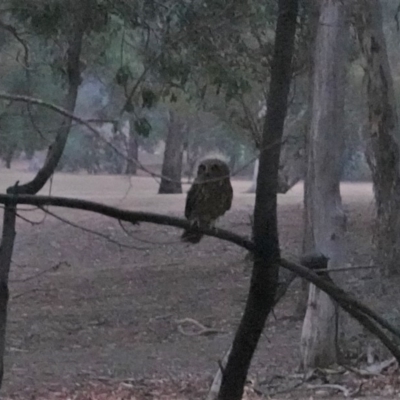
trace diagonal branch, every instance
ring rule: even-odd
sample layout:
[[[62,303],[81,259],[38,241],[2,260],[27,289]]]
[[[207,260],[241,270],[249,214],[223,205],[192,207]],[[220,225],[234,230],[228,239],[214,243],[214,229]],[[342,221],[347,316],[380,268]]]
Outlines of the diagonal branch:
[[[330,281],[325,278],[320,276],[308,268],[294,262],[281,258],[280,262],[280,266],[293,272],[312,283],[325,292],[331,297],[352,316],[356,319],[372,333],[380,338],[389,349],[399,362],[400,360],[400,350],[379,326],[375,325],[377,323],[394,335],[400,340],[400,332],[383,318]],[[99,203],[80,199],[34,195],[10,195],[0,194],[0,204],[6,204],[12,207],[18,204],[25,204],[34,205],[39,207],[50,206],[62,207],[93,212],[123,221],[134,223],[144,222],[176,227],[177,228],[185,229],[189,228],[189,222],[183,219],[154,213],[124,210],[109,206]],[[255,247],[253,242],[241,236],[227,230],[221,229],[196,229],[205,235],[210,236],[233,243],[249,251],[254,252]]]

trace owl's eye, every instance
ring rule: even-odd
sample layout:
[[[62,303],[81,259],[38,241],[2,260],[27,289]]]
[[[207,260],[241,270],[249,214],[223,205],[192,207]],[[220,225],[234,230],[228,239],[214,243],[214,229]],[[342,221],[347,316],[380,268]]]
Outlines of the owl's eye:
[[[206,171],[206,167],[202,164],[200,164],[198,168],[198,174],[201,174],[205,172]]]
[[[213,164],[211,167],[211,170],[215,172],[219,170],[219,166],[217,164]]]

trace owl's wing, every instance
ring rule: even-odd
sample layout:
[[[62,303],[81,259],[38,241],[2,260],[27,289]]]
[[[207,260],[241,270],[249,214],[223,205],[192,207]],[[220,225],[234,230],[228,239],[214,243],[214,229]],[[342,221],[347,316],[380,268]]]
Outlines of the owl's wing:
[[[233,189],[229,180],[227,183],[226,191],[225,204],[226,211],[230,210],[231,206],[232,206],[233,194]]]
[[[200,189],[200,185],[199,185],[194,182],[189,191],[188,191],[185,208],[185,216],[188,220],[189,219],[192,213],[192,212],[196,206],[196,200],[198,196],[198,193]]]

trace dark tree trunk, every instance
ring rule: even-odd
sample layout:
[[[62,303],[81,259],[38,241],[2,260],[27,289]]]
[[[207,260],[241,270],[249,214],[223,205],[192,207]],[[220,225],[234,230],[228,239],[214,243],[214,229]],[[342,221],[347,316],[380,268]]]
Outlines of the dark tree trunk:
[[[127,151],[127,162],[125,174],[130,175],[136,175],[137,173],[138,166],[137,162],[139,157],[139,146],[137,134],[135,127],[133,118],[131,118],[129,122],[129,133]]]
[[[248,370],[250,364],[268,315],[274,305],[275,295],[277,289],[280,255],[277,220],[277,198],[278,176],[281,143],[292,74],[292,61],[298,9],[298,0],[279,0],[278,16],[271,73],[271,79],[267,104],[267,112],[263,132],[263,139],[261,148],[254,214],[254,229],[255,257],[249,293],[244,313],[233,342],[232,349],[224,373],[219,395],[219,400],[241,400]]]
[[[8,283],[8,278],[12,256],[16,232],[15,228],[16,222],[16,204],[6,204],[4,209],[3,228],[0,246],[0,389],[3,381],[4,365],[5,341],[7,318],[7,311],[9,294]],[[81,80],[79,67],[82,44],[82,40],[87,24],[86,18],[91,14],[88,8],[89,2],[76,3],[76,8],[72,11],[82,17],[76,19],[75,26],[71,27],[71,33],[69,37],[67,54],[68,92],[66,96],[64,108],[71,113],[74,112],[78,91]],[[70,118],[66,118],[58,131],[55,139],[53,143],[49,148],[46,160],[34,179],[27,183],[20,186],[16,185],[7,189],[7,194],[26,194],[33,195],[38,193],[53,174],[59,162],[64,150],[70,130],[72,121]]]
[[[16,231],[15,233],[16,217],[16,206],[13,204],[5,204],[3,216],[3,223],[2,236],[0,248],[0,387],[1,389],[4,372],[4,356],[6,332],[7,312],[7,308],[9,296],[8,279],[15,239]]]
[[[158,194],[177,194],[182,193],[181,177],[182,173],[183,149],[185,137],[185,130],[183,125],[178,116],[175,112],[170,111],[170,119],[165,146],[164,157],[162,169],[162,177]]]

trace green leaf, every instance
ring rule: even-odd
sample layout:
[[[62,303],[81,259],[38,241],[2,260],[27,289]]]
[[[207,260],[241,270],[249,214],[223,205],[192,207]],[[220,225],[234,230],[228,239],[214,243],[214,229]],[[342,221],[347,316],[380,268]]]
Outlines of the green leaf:
[[[151,125],[146,118],[142,117],[144,118],[140,118],[134,122],[135,129],[138,134],[143,137],[147,138],[149,135],[152,129],[152,127]]]
[[[142,101],[143,99],[142,107],[145,108],[152,108],[155,103],[156,103],[157,97],[155,93],[151,90],[146,88],[142,90]]]
[[[125,66],[121,66],[117,71],[115,78],[116,83],[121,86],[124,87],[128,84],[129,80],[131,80],[133,77],[132,71],[128,65],[123,65]]]

